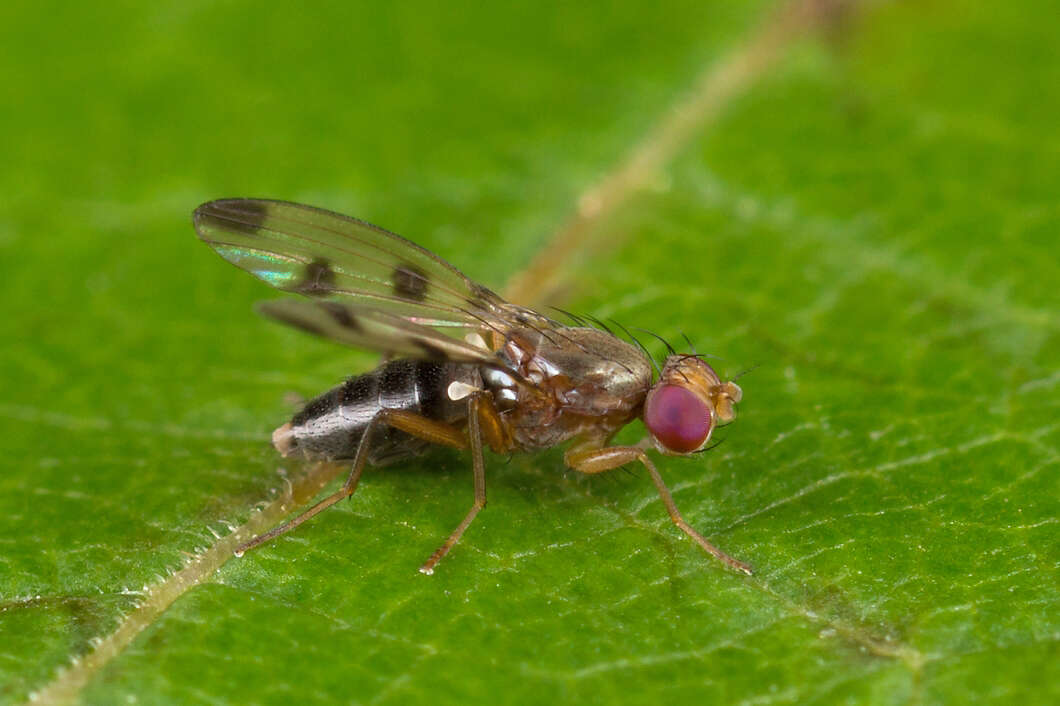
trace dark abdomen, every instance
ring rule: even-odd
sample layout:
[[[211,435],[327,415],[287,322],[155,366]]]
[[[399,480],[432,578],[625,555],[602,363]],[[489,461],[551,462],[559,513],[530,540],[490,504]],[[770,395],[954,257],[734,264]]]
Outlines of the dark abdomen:
[[[447,395],[448,386],[456,380],[476,385],[477,371],[474,366],[403,359],[387,363],[373,371],[348,380],[311,401],[274,435],[274,441],[283,454],[336,460],[353,458],[367,426],[382,409],[398,409],[416,413],[434,420],[463,426],[466,421],[466,401],[452,402]],[[427,443],[406,433],[380,424],[372,433],[368,462],[373,465],[381,465],[415,455],[423,451]],[[276,437],[285,432],[283,440]]]

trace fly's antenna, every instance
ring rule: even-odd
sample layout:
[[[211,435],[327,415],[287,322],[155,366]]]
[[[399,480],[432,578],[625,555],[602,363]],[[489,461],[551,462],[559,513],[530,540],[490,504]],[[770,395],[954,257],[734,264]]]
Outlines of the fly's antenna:
[[[620,329],[636,344],[649,360],[655,372],[657,377],[661,377],[661,371],[656,361],[640,340],[635,337],[624,325],[612,318],[608,320]]]
[[[742,371],[733,377],[732,382],[762,366],[761,362],[756,364]]]

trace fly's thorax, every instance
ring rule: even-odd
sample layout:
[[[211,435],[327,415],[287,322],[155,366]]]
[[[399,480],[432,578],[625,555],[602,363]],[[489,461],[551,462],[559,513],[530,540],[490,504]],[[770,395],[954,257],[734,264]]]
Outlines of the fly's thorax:
[[[525,329],[505,338],[501,353],[525,379],[537,388],[550,391],[565,410],[578,414],[597,415],[639,408],[651,383],[652,372],[651,363],[639,349],[606,332],[590,328],[562,328],[543,331]]]
[[[742,399],[742,390],[732,381],[722,381],[712,367],[697,357],[689,355],[672,355],[667,358],[659,379],[647,394],[644,409],[644,422],[657,449],[664,453],[676,455],[692,453],[704,448],[716,426],[730,423],[735,417],[734,405]]]

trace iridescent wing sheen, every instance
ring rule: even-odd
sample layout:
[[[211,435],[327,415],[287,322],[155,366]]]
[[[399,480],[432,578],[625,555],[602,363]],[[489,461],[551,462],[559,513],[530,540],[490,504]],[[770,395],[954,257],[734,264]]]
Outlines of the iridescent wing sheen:
[[[491,330],[504,334],[515,327],[552,328],[558,324],[531,310],[508,303],[493,292],[469,279],[453,266],[427,250],[395,234],[362,221],[322,209],[288,202],[258,199],[223,199],[203,204],[195,210],[193,220],[198,236],[227,260],[280,290],[322,299],[350,302],[346,297],[356,298],[355,309],[374,309],[422,326],[445,328]],[[357,343],[379,348],[370,343]]]

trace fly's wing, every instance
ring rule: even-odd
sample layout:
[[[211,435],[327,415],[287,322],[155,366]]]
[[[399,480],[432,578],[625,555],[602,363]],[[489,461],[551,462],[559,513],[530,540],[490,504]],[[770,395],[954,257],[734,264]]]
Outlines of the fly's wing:
[[[347,303],[333,300],[313,301],[283,299],[259,303],[258,308],[265,315],[306,332],[355,347],[371,348],[399,355],[433,360],[477,363],[502,368],[510,367],[505,361],[488,349],[440,333],[436,330],[378,309],[360,308]]]
[[[552,329],[558,324],[531,310],[510,304],[488,289],[470,280],[453,266],[413,242],[365,222],[325,210],[289,202],[254,199],[226,199],[205,203],[195,210],[193,218],[198,236],[227,260],[281,290],[323,300],[314,306],[304,302],[278,302],[265,305],[266,313],[285,322],[347,344],[424,357],[426,341],[453,354],[460,347],[479,350],[455,338],[465,331],[495,332],[505,336],[515,328]],[[338,312],[367,327],[361,332],[353,331]]]

